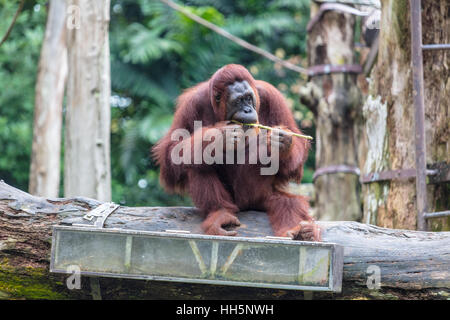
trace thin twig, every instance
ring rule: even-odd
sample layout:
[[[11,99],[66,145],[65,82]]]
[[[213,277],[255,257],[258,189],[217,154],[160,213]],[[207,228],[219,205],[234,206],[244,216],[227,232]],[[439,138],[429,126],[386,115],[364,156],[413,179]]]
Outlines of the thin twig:
[[[22,10],[25,2],[25,0],[22,0],[20,3],[18,8],[8,29],[6,33],[0,42],[0,46],[6,41],[10,34],[16,22],[16,21]]]
[[[159,0],[166,4],[175,10],[180,12],[196,22],[206,27],[228,39],[245,48],[258,54],[263,56],[268,59],[274,62],[279,64],[288,69],[302,74],[308,74],[307,69],[301,67],[281,59],[267,51],[264,50],[246,41],[231,34],[223,29],[200,17],[188,11],[179,5],[170,0]]]

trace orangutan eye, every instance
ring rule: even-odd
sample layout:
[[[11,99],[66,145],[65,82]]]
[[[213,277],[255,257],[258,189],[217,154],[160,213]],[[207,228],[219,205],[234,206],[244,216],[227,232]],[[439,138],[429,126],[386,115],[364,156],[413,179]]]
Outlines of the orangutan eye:
[[[217,103],[219,103],[221,99],[221,94],[219,93],[220,94],[216,94],[215,99]]]

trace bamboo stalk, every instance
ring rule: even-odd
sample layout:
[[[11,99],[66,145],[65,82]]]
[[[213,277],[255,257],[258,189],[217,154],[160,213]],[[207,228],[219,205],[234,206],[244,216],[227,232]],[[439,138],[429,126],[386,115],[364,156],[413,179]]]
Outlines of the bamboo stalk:
[[[240,125],[247,126],[255,127],[268,130],[274,130],[274,128],[256,123],[245,124],[237,121],[235,120],[231,120],[231,122],[235,123]],[[310,140],[313,140],[313,137],[292,132],[288,132],[290,135],[298,137],[303,138]]]

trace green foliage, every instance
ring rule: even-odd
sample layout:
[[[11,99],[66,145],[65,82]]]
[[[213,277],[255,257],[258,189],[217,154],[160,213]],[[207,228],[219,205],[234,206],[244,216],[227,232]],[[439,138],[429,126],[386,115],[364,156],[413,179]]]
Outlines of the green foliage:
[[[154,28],[150,29],[139,23],[132,23],[126,28],[127,39],[122,43],[123,47],[121,53],[124,62],[135,64],[144,64],[150,61],[159,59],[164,55],[171,52],[180,53],[184,50],[180,43],[173,40],[161,37],[165,30],[165,28],[160,26],[155,26]]]
[[[283,69],[262,57],[241,47],[193,21],[157,0],[112,0],[110,32],[112,87],[112,117],[111,150],[113,201],[128,205],[190,205],[189,198],[165,194],[160,185],[158,169],[150,155],[151,146],[167,132],[172,120],[177,96],[185,89],[207,79],[219,68],[228,63],[239,63],[247,67],[257,79],[266,80],[280,89],[287,98],[301,127],[306,134],[314,135],[312,113],[299,103],[297,91],[303,80],[297,73]],[[45,27],[46,1],[28,1],[9,39],[0,49],[0,178],[23,189],[27,189],[32,138],[32,129],[34,90],[40,47]],[[285,59],[298,64],[305,64],[306,44],[306,25],[309,18],[309,0],[274,0],[270,1],[250,0],[187,0],[182,2],[186,9],[238,36]],[[0,37],[4,33],[17,7],[18,1],[0,0]],[[306,166],[304,181],[311,181],[315,157],[311,154]]]
[[[28,189],[28,182],[32,135],[34,90],[41,43],[45,27],[45,13],[42,9],[45,1],[28,1],[17,21],[15,26],[6,42],[0,48],[0,179],[24,190]],[[0,39],[5,34],[18,7],[19,1],[0,0]]]

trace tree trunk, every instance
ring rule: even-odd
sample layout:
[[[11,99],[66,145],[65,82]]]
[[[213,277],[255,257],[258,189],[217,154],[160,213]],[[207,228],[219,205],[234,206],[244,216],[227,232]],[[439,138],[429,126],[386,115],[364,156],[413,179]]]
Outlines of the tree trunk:
[[[64,188],[66,196],[80,195],[99,199],[107,202],[111,197],[110,156],[110,70],[109,41],[108,36],[110,0],[97,1],[81,0],[71,0],[69,2],[72,13],[68,45],[69,59],[69,71],[65,145],[65,161]]]
[[[355,168],[354,172],[326,172],[315,177],[315,202],[317,218],[321,220],[348,220],[357,221],[361,219],[360,189],[358,173],[357,139],[356,120],[361,101],[361,95],[357,86],[357,75],[353,73],[333,73],[313,76],[307,86],[301,93],[303,102],[315,113],[317,131],[316,138],[316,175],[322,169],[332,166],[345,166]],[[335,65],[354,64],[354,30],[355,18],[350,14],[333,11],[326,11],[318,22],[313,25],[308,38],[308,58],[310,67],[318,65]],[[311,1],[311,17],[317,16],[319,5]]]
[[[55,197],[59,196],[60,176],[60,171],[62,116],[62,108],[67,71],[66,22],[65,24],[66,8],[65,1],[51,0],[49,9],[46,30],[41,52],[36,88],[34,118],[33,138],[29,187],[29,192],[36,195],[50,197]]]
[[[372,78],[369,89],[369,95],[363,107],[365,122],[364,128],[366,143],[365,157],[362,174],[390,170],[415,168],[415,132],[411,61],[411,43],[410,8],[408,0],[382,0],[382,7],[378,60],[377,65],[372,71]],[[449,51],[424,51],[425,126],[426,134],[427,164],[442,162],[450,163],[450,115],[449,111],[450,91],[450,78]],[[415,229],[417,216],[415,178],[404,181],[376,182],[364,185],[363,189],[364,207],[364,222],[392,228]],[[422,1],[423,44],[441,43],[450,43],[450,3],[446,0]],[[448,185],[436,184],[427,186],[429,212],[450,209],[450,199]],[[448,230],[450,218],[433,219],[431,230]]]
[[[319,222],[323,231],[323,240],[344,246],[343,292],[339,294],[323,293],[314,293],[314,299],[447,299],[450,295],[450,232],[423,232],[387,229],[353,222]],[[51,226],[64,220],[64,224],[80,223],[86,211],[99,206],[101,202],[87,198],[59,199],[48,199],[35,197],[0,182],[0,298],[54,299],[75,298],[91,299],[91,292],[87,278],[83,277],[81,290],[68,290],[65,284],[67,276],[48,273],[51,239]],[[135,298],[160,299],[199,299],[203,298],[228,299],[303,299],[303,292],[296,291],[150,281],[100,278],[101,296],[107,299],[131,299]],[[104,227],[153,231],[164,231],[168,229],[188,230],[198,234],[201,217],[195,208],[139,208],[121,207],[107,219]],[[257,237],[272,235],[267,215],[261,212],[243,212],[238,214],[242,225],[237,231],[240,236]],[[381,289],[368,289],[367,284],[373,271],[377,266],[380,272]]]

